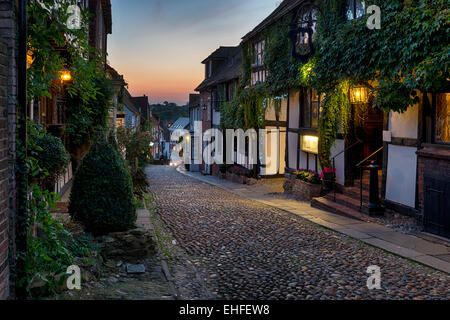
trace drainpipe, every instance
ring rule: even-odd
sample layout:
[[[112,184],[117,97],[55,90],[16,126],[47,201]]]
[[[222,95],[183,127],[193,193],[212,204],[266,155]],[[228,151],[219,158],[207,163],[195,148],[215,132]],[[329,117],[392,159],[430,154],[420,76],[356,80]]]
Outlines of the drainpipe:
[[[16,245],[17,253],[24,253],[27,249],[28,214],[27,209],[28,181],[26,166],[26,160],[27,154],[26,150],[27,142],[27,68],[26,62],[27,48],[27,0],[18,0],[18,14],[17,18],[18,26],[18,57],[17,61],[18,81],[17,95],[18,107],[17,111],[18,123],[18,142],[25,151],[22,157],[17,157],[16,180],[17,187],[16,202]],[[22,259],[17,259],[16,282],[24,278],[24,265]],[[22,298],[26,296],[26,291],[24,286],[16,285],[16,294],[17,298]]]

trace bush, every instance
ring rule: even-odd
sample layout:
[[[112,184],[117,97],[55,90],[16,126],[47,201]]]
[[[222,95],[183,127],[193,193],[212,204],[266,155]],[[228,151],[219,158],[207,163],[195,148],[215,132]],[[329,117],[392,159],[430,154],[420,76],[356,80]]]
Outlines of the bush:
[[[66,150],[60,138],[48,134],[42,126],[36,124],[30,120],[27,125],[28,125],[29,134],[28,149],[29,156],[33,158],[37,165],[41,170],[40,174],[30,177],[30,180],[38,183],[41,185],[49,185],[53,184],[58,176],[64,173],[64,171],[70,162],[70,155]]]
[[[47,171],[52,175],[59,175],[63,173],[65,168],[69,165],[70,161],[70,156],[66,150],[60,138],[56,137],[47,134],[37,139],[36,144],[43,149],[37,152],[37,159],[41,168]]]
[[[101,235],[113,232],[125,231],[133,227],[136,220],[136,210],[134,202],[132,180],[124,161],[117,149],[103,137],[96,140],[88,153],[82,161],[75,175],[69,206],[69,211],[72,218],[83,223],[86,229],[96,235]]]
[[[118,149],[124,153],[127,166],[132,178],[134,193],[138,199],[142,200],[147,192],[149,185],[144,169],[146,165],[152,162],[152,156],[150,150],[150,144],[152,141],[152,137],[149,131],[135,130],[131,128],[121,127],[117,129],[117,141],[112,139],[117,146]]]
[[[296,170],[294,173],[298,179],[308,183],[315,184],[320,184],[321,182],[321,178],[317,172],[310,170],[302,169],[298,169],[300,170]]]

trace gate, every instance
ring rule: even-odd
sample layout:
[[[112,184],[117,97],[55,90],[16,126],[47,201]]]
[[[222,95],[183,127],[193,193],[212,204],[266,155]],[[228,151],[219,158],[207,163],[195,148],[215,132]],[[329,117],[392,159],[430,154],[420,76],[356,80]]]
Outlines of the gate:
[[[424,177],[424,223],[425,231],[434,234],[448,238],[450,238],[450,182],[448,179],[444,180],[445,178],[426,175]]]

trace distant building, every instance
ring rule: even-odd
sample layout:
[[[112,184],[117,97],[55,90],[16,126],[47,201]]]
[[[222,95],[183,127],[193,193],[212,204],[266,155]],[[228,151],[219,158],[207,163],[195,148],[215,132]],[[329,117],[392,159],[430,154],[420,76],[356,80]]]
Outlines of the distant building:
[[[151,123],[151,115],[150,108],[149,97],[145,95],[137,97],[132,97],[131,100],[139,112],[141,116],[140,120],[142,125],[147,125]]]
[[[195,137],[195,128],[194,126],[196,122],[202,122],[202,111],[200,103],[200,94],[190,94],[189,101],[189,114],[190,124],[189,129],[191,137]],[[191,143],[191,160],[190,171],[195,172],[200,172],[200,165],[195,163],[195,149],[196,145],[193,143]],[[197,150],[197,153],[200,155],[201,150]]]
[[[213,128],[219,128],[221,121],[220,111],[223,103],[232,101],[235,94],[241,73],[242,55],[241,46],[235,47],[221,47],[215,51],[207,58],[202,62],[205,66],[205,80],[194,90],[200,93],[200,103],[202,126],[203,132]],[[215,164],[211,166],[203,162],[200,168],[201,172],[207,175],[219,173],[219,166]],[[204,141],[202,151],[207,146]]]
[[[189,131],[190,120],[191,119],[182,117],[183,118],[180,118],[168,128],[171,136],[177,130],[185,130]],[[171,153],[173,149],[177,144],[179,142],[175,141],[171,141],[171,138],[170,141],[170,152]],[[170,158],[171,158],[171,154],[170,154]]]
[[[122,112],[120,112],[118,118],[122,119],[119,123],[129,128],[133,128],[135,130],[140,126],[141,120],[141,115],[138,109],[133,102],[133,100],[128,90],[124,89],[122,107]]]

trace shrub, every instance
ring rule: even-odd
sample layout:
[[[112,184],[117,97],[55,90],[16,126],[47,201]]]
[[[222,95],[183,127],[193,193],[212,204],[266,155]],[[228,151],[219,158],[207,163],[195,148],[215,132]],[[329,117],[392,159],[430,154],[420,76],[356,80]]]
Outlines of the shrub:
[[[331,181],[335,181],[336,177],[336,169],[334,168],[324,168],[321,174],[320,173],[320,178],[323,180]]]
[[[83,223],[86,229],[96,235],[101,235],[113,232],[124,231],[134,227],[134,223],[136,219],[136,210],[134,202],[132,180],[124,161],[117,149],[102,136],[95,141],[87,155],[83,159],[75,175],[69,206],[69,211],[72,218]]]
[[[321,182],[321,178],[317,172],[310,170],[302,169],[298,169],[300,170],[296,170],[294,173],[298,179],[308,183],[315,184],[320,184]]]
[[[28,152],[30,157],[32,157],[36,164],[40,169],[40,173],[31,177],[31,181],[37,182],[42,185],[51,185],[59,175],[63,174],[65,169],[70,164],[70,155],[66,150],[60,138],[51,135],[46,132],[45,128],[29,120],[27,125],[29,131]]]
[[[117,131],[117,143],[118,149],[122,151],[125,157],[128,170],[132,177],[134,193],[138,199],[142,200],[149,186],[145,172],[143,168],[148,164],[152,162],[152,156],[150,150],[150,145],[152,141],[152,137],[148,131],[135,130],[131,128],[121,127]]]
[[[65,168],[69,165],[70,161],[70,156],[66,150],[60,138],[47,134],[37,139],[36,144],[43,149],[37,152],[37,159],[41,168],[48,171],[49,174],[54,175],[59,175],[63,173]]]

